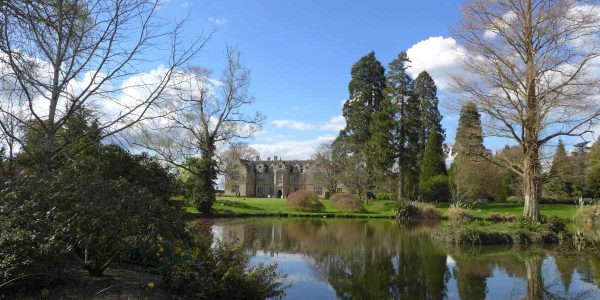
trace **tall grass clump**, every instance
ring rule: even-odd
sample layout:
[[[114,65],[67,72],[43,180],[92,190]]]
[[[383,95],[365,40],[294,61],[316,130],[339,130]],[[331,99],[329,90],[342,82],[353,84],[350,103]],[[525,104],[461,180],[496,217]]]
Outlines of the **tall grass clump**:
[[[449,208],[447,212],[447,216],[450,221],[461,222],[474,220],[475,218],[470,212],[469,210],[460,207],[454,206],[453,206]]]
[[[302,191],[297,191],[292,193],[288,195],[287,202],[287,206],[295,210],[307,212],[319,212],[324,210],[324,205],[319,200],[318,196],[314,192],[301,190]]]
[[[336,193],[331,196],[331,200],[334,205],[338,209],[343,212],[355,213],[366,212],[363,201],[356,195],[348,193]]]
[[[598,225],[600,225],[600,204],[595,204],[597,205],[583,206],[579,208],[574,218],[576,222],[583,223]]]
[[[406,220],[415,219],[441,219],[442,215],[438,208],[433,205],[433,204],[408,201],[398,201],[394,209],[396,213],[396,217],[400,219]]]

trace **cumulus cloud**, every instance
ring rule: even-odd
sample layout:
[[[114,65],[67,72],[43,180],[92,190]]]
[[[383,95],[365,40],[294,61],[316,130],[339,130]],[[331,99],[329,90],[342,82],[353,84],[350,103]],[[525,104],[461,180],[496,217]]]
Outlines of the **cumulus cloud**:
[[[319,144],[333,141],[336,137],[332,135],[323,135],[312,139],[304,140],[297,140],[289,139],[277,140],[267,143],[256,143],[249,145],[258,151],[263,158],[277,156],[281,156],[283,160],[302,159],[309,159],[314,152],[314,150]]]
[[[411,62],[408,72],[414,77],[423,71],[427,71],[435,81],[438,88],[443,89],[449,88],[451,84],[451,75],[461,69],[461,60],[464,56],[465,52],[453,38],[449,37],[429,37],[428,39],[420,41],[412,46],[407,50],[407,54]]]
[[[302,121],[292,120],[274,120],[270,122],[278,128],[284,128],[303,131],[313,130],[318,131],[331,131],[336,132],[342,130],[346,125],[344,116],[339,115],[331,118],[329,121],[325,122],[310,123]]]

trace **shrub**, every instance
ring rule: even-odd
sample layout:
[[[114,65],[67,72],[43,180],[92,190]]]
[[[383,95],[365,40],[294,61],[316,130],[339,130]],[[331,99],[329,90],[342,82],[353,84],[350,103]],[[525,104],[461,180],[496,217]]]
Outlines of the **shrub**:
[[[324,198],[328,200],[331,198],[331,193],[328,191],[326,191],[324,195]]]
[[[475,217],[471,214],[469,210],[461,208],[455,207],[450,207],[447,212],[447,216],[449,220],[458,222],[469,221],[475,219]]]
[[[506,202],[511,203],[523,203],[524,201],[522,197],[518,196],[511,196],[506,199]]]
[[[240,245],[218,243],[211,247],[211,233],[201,232],[198,236],[195,244],[191,246],[165,245],[166,249],[160,268],[167,289],[176,294],[182,295],[186,298],[199,299],[264,299],[285,296],[284,287],[280,281],[285,277],[276,273],[277,264],[266,266],[262,265],[254,266],[250,265],[249,257]]]
[[[392,193],[385,193],[377,192],[376,195],[376,199],[378,200],[382,200],[391,201],[396,200],[396,195]]]
[[[516,220],[516,217],[513,215],[509,213],[493,213],[488,216],[490,217],[486,218],[490,221],[497,222],[511,222]]]
[[[314,212],[318,212],[324,210],[324,206],[319,200],[317,195],[314,192],[302,190],[298,191],[292,193],[288,195],[287,202],[288,207],[299,211]]]
[[[449,199],[450,195],[448,181],[448,176],[442,175],[436,175],[425,182],[419,186],[422,195],[424,200],[429,201],[446,201]]]
[[[419,218],[422,219],[441,219],[442,215],[438,208],[435,205],[427,203],[417,203],[417,207],[419,211]]]
[[[394,210],[396,214],[396,217],[402,219],[406,220],[411,219],[418,219],[419,217],[419,210],[417,206],[412,202],[408,201],[398,201]]]
[[[335,193],[331,198],[331,200],[335,206],[337,208],[341,211],[346,212],[364,212],[366,211],[364,207],[363,202],[359,197],[353,194],[347,193]]]

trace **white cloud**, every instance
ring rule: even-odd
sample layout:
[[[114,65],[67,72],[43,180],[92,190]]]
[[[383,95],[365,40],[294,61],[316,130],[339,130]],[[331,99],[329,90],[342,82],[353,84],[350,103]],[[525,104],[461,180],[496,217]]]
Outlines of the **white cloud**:
[[[292,120],[273,120],[271,123],[277,127],[280,128],[287,128],[297,130],[309,130],[314,129],[314,125],[305,122]]]
[[[408,72],[414,77],[423,71],[427,71],[434,79],[438,88],[443,89],[450,87],[452,73],[461,69],[461,60],[465,52],[457,43],[454,39],[450,37],[446,38],[442,37],[430,37],[427,39],[416,43],[407,50],[407,54],[411,62]]]
[[[263,158],[278,156],[282,157],[283,160],[302,159],[309,159],[314,152],[314,150],[319,144],[333,141],[336,137],[332,135],[326,135],[322,136],[319,136],[313,139],[303,140],[293,140],[291,139],[275,141],[268,143],[259,143],[251,144],[250,146],[257,150]]]
[[[293,120],[284,120],[286,119],[278,120],[274,120],[270,122],[278,128],[286,128],[295,130],[306,131],[310,130],[323,131],[329,131],[336,132],[342,130],[346,125],[344,117],[340,115],[332,117],[328,122],[309,123],[301,121]]]
[[[222,26],[226,24],[227,23],[227,19],[223,18],[219,18],[209,17],[208,20],[211,23],[215,26]]]

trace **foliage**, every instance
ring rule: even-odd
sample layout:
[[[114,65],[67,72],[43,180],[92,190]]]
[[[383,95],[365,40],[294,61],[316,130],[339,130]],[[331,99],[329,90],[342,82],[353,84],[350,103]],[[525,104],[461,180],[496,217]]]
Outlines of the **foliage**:
[[[314,192],[302,190],[291,193],[288,195],[287,202],[288,207],[296,210],[310,212],[316,212],[324,210],[324,206],[319,200],[318,196]]]
[[[431,237],[438,242],[457,244],[488,245],[511,244],[533,244],[558,243],[570,236],[565,230],[564,232],[565,225],[557,219],[553,219],[544,224],[533,221],[524,221],[523,218],[515,222],[491,223],[487,221],[476,221],[443,225],[431,233]]]
[[[459,222],[469,221],[474,219],[474,217],[469,210],[463,208],[457,207],[450,207],[447,212],[447,216],[449,220]]]
[[[334,203],[335,207],[341,211],[346,212],[367,212],[364,206],[364,202],[357,196],[353,194],[347,193],[336,193],[331,197],[331,201]]]
[[[424,203],[418,202],[416,205],[419,211],[419,218],[422,219],[426,219],[430,220],[435,219],[442,219],[442,215],[440,211],[435,205],[428,203]]]
[[[574,218],[577,222],[579,222],[591,224],[600,224],[600,204],[596,204],[594,205],[584,206],[579,209],[576,214]]]
[[[419,210],[415,203],[411,201],[403,201],[403,200],[397,202],[395,207],[394,209],[397,218],[405,220],[416,219],[420,218],[419,211]]]
[[[509,213],[504,213],[496,212],[498,213],[493,213],[488,216],[487,219],[488,220],[494,222],[502,222],[515,221],[516,219],[517,218],[513,215]]]
[[[589,153],[587,163],[587,167],[585,171],[586,178],[588,187],[589,187],[592,197],[596,198],[600,198],[600,141],[597,141],[592,147]]]
[[[392,193],[386,193],[378,192],[377,194],[376,192],[376,197],[374,197],[378,200],[384,200],[389,201],[396,200],[396,195]]]
[[[444,175],[437,175],[432,177],[427,180],[422,181],[420,184],[420,191],[424,200],[429,201],[447,201],[450,197],[450,193],[448,183],[448,176]]]
[[[434,133],[440,137],[440,146],[443,141],[444,131],[441,124],[442,118],[438,108],[439,101],[437,95],[437,87],[432,77],[425,70],[416,77],[414,85],[414,93],[420,103],[420,109],[421,125],[419,134],[420,156],[422,162],[424,160],[426,144],[431,137],[432,133]]]
[[[197,158],[189,158],[186,163],[186,167],[182,172],[181,180],[185,188],[187,199],[201,212],[209,215],[212,211],[212,206],[216,199],[214,184],[217,177],[216,170],[216,164],[213,159]]]
[[[447,174],[445,163],[445,156],[442,143],[442,136],[435,131],[432,131],[429,135],[421,163],[421,168],[419,180],[419,189],[422,195],[428,200],[435,199],[435,197],[446,196],[447,200],[448,191]],[[445,191],[442,183],[445,179]],[[438,190],[439,187],[442,190]]]
[[[276,298],[284,296],[284,287],[281,282],[282,276],[276,273],[277,265],[262,266],[264,265],[251,266],[248,256],[240,245],[218,243],[211,247],[211,236],[206,229],[198,233],[200,239],[192,247],[184,245],[165,245],[166,249],[162,258],[160,270],[163,275],[164,281],[168,289],[187,298],[202,299],[259,299]]]

